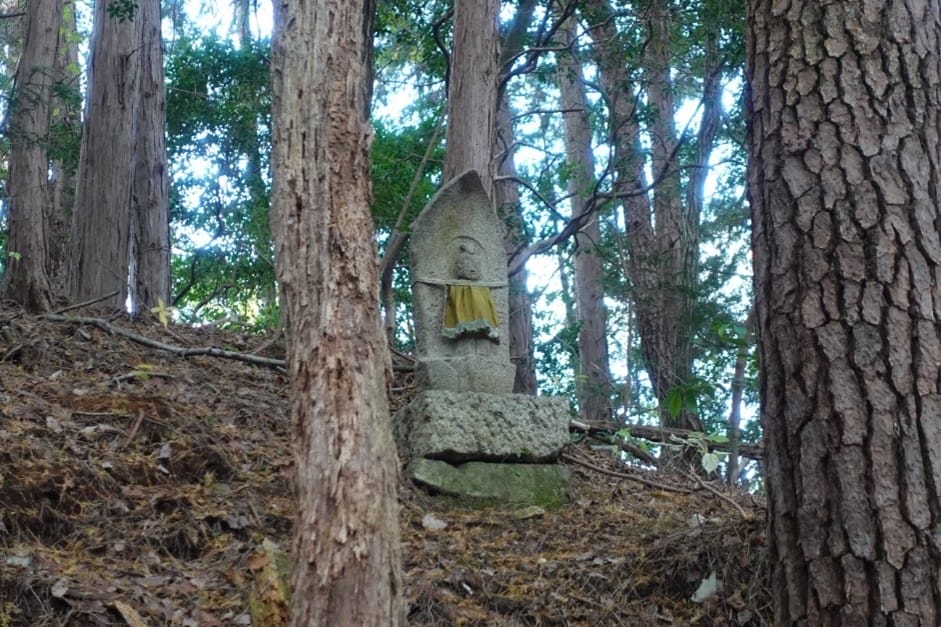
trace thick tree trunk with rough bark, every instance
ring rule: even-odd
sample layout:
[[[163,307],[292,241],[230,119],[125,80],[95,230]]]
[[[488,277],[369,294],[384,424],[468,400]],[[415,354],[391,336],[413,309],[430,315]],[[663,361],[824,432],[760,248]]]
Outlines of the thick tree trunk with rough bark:
[[[344,0],[282,0],[275,3],[275,31],[273,49],[273,182],[272,223],[288,338],[288,369],[292,382],[291,409],[296,428],[296,464],[299,512],[294,545],[296,560],[292,591],[294,625],[356,625],[384,627],[404,623],[397,499],[397,460],[386,396],[389,358],[377,311],[378,277],[371,222],[368,154],[371,132],[367,119],[373,2],[351,3]]]
[[[141,0],[130,18],[120,19],[107,14],[108,1],[96,1],[90,60],[88,92],[69,249],[68,290],[71,301],[99,298],[112,292],[116,294],[103,302],[109,307],[123,308],[129,295],[134,311],[169,301],[169,247],[167,162],[165,140],[165,94],[161,45],[159,0]]]
[[[581,419],[590,422],[607,423],[612,417],[611,394],[613,390],[610,373],[604,300],[603,271],[597,249],[602,234],[596,215],[575,235],[575,257],[574,262],[577,318],[579,326],[578,343],[578,369],[576,373],[577,388]],[[596,185],[594,173],[595,163],[592,145],[592,131],[588,117],[588,106],[581,66],[573,51],[570,49],[557,54],[558,81],[560,88],[563,116],[568,178],[568,188],[573,217],[581,215],[586,209]],[[571,17],[560,33],[562,45],[569,47],[574,43],[576,23]]]
[[[765,441],[772,579],[776,625],[941,625],[941,324],[941,240],[938,229],[941,216],[941,4],[920,0],[885,0],[862,3],[777,2],[764,0],[748,3],[747,38],[750,166],[748,187],[753,215],[761,405]]]
[[[169,187],[166,142],[166,103],[159,0],[146,0],[139,5],[143,41],[138,53],[141,67],[134,179],[130,206],[131,222],[129,259],[131,264],[130,283],[132,305],[138,311],[145,311],[160,304],[169,305],[170,295]]]
[[[493,198],[493,156],[497,102],[498,48],[499,41],[497,18],[500,4],[498,0],[456,0],[454,11],[454,30],[448,99],[448,118],[446,134],[446,151],[442,180],[448,180],[469,169],[478,170],[485,190]]]
[[[16,74],[13,97],[10,106],[10,145],[8,193],[9,233],[1,295],[31,310],[39,311],[49,309],[52,300],[51,261],[49,248],[52,238],[52,223],[46,190],[49,183],[49,160],[46,148],[49,136],[52,97],[55,76],[53,71],[58,51],[58,35],[62,24],[61,3],[55,0],[31,0],[27,7],[26,32],[23,51]]]
[[[140,81],[141,77],[140,54],[143,21],[138,10],[132,19],[120,21],[107,15],[107,0],[96,0],[94,10],[94,23],[89,61],[87,99],[70,243],[68,278],[69,298],[75,302],[117,293],[103,303],[116,309],[124,308],[128,286],[128,242],[130,219],[130,204],[136,160],[135,138],[138,119]]]

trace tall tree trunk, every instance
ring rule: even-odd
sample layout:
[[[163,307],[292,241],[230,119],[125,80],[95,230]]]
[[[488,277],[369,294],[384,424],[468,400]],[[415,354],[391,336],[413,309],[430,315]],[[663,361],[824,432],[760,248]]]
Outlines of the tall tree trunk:
[[[446,181],[467,170],[478,170],[485,190],[493,198],[493,183],[492,152],[494,147],[495,125],[497,104],[498,52],[498,33],[497,18],[500,4],[498,0],[456,0],[454,12],[454,41],[448,98],[448,120],[446,132],[446,152],[442,179]]]
[[[370,214],[368,87],[373,2],[352,3],[341,0],[282,0],[276,2],[273,53],[273,182],[272,225],[288,335],[288,369],[292,381],[291,410],[297,431],[296,458],[299,512],[294,545],[296,560],[293,582],[293,624],[386,626],[404,623],[397,499],[397,461],[386,395],[389,356],[377,313],[378,277]]]
[[[33,0],[27,5],[26,32],[22,56],[16,73],[10,117],[11,145],[8,188],[9,234],[2,287],[3,296],[21,304],[28,309],[39,311],[49,309],[52,298],[52,286],[50,280],[50,256],[51,224],[46,191],[48,183],[49,160],[46,147],[49,137],[52,93],[55,76],[53,70],[58,50],[58,36],[62,21],[61,3],[54,0]]]
[[[603,281],[603,270],[597,249],[602,232],[596,215],[575,235],[575,272],[576,306],[579,328],[578,340],[579,366],[576,377],[581,417],[586,421],[609,422],[612,415],[611,395],[612,387],[609,363]],[[573,218],[585,212],[595,189],[595,163],[592,145],[592,131],[588,116],[588,106],[581,66],[573,51],[576,34],[576,21],[571,17],[560,32],[562,45],[570,49],[557,54],[557,71],[563,114],[568,177],[568,187]]]
[[[521,206],[517,171],[515,161],[515,133],[512,113],[505,81],[514,58],[522,49],[536,4],[536,0],[523,0],[518,5],[513,22],[500,44],[498,99],[496,118],[496,132],[497,180],[494,187],[494,197],[497,212],[504,224],[504,245],[509,261],[528,241]],[[509,307],[509,346],[511,359],[516,369],[513,389],[514,393],[533,395],[537,393],[533,339],[533,316],[532,301],[528,289],[528,273],[524,267],[509,277],[508,303]]]
[[[640,142],[641,131],[635,106],[637,95],[627,68],[617,32],[612,20],[613,11],[607,0],[586,0],[582,8],[594,46],[594,54],[598,65],[601,90],[608,109],[609,140],[613,147],[614,173],[613,192],[622,198],[628,255],[627,274],[632,284],[638,332],[646,369],[655,395],[661,405],[661,423],[668,427],[674,423],[663,409],[669,392],[676,383],[670,373],[674,369],[668,361],[671,352],[660,349],[666,331],[660,309],[661,302],[660,267],[657,248],[661,240],[657,238],[651,204],[645,190],[647,184]]]
[[[730,485],[737,483],[739,474],[741,469],[740,464],[739,448],[741,443],[741,408],[745,386],[745,375],[748,359],[749,350],[754,340],[755,313],[753,307],[749,312],[744,322],[745,334],[736,352],[736,359],[734,365],[731,386],[730,412],[729,419],[729,455],[727,465],[727,480]]]
[[[504,224],[504,246],[509,259],[527,240],[522,216],[513,145],[514,129],[506,95],[501,98],[497,114],[497,131],[499,155],[497,170],[499,179],[495,184],[495,200],[497,212]],[[515,367],[514,393],[533,395],[537,393],[533,339],[532,302],[528,289],[528,274],[525,267],[509,277],[508,301],[509,307],[509,348],[512,361]]]
[[[941,4],[916,0],[879,0],[860,4],[759,0],[747,4],[747,60],[750,161],[747,186],[752,210],[762,421],[765,439],[771,575],[776,625],[941,625],[941,545],[938,534],[941,505],[941,326],[939,320],[941,265],[939,183],[941,176]]]
[[[50,154],[50,179],[46,204],[50,211],[51,232],[47,243],[50,262],[50,278],[54,293],[61,297],[66,294],[66,277],[68,256],[68,243],[71,215],[75,199],[76,169],[78,161],[81,132],[81,103],[79,57],[75,2],[68,0],[62,4],[62,23],[59,33],[58,52],[55,67],[55,74],[58,85],[52,101],[51,144],[56,147],[55,154]]]
[[[103,304],[116,309],[123,307],[128,293],[130,203],[136,164],[135,140],[139,118],[140,62],[143,20],[139,11],[130,19],[120,20],[107,15],[108,0],[96,0],[89,62],[87,100],[71,233],[68,275],[70,300],[81,301],[116,293]]]
[[[141,69],[134,179],[130,208],[131,222],[129,261],[131,265],[130,283],[132,307],[139,311],[144,311],[161,303],[169,305],[170,299],[170,244],[169,221],[169,188],[166,140],[166,100],[162,46],[160,8],[159,0],[143,0],[139,6],[143,41],[139,50]]]
[[[233,23],[233,27],[239,38],[239,44],[243,49],[251,45],[252,41],[251,24],[250,20],[251,16],[252,0],[232,0],[234,10]]]
[[[614,192],[622,197],[629,255],[627,272],[634,288],[634,310],[645,365],[654,393],[660,404],[661,422],[664,426],[703,430],[696,413],[684,407],[676,416],[664,410],[673,394],[690,395],[689,385],[692,371],[692,300],[695,290],[698,253],[698,208],[691,205],[684,206],[678,173],[677,139],[673,119],[674,107],[670,74],[670,19],[667,5],[652,2],[645,14],[648,36],[643,64],[646,81],[646,99],[651,108],[650,136],[652,169],[655,186],[652,203],[645,191],[644,156],[640,146],[641,128],[635,105],[638,95],[633,86],[629,68],[624,64],[624,51],[612,18],[614,13],[608,0],[585,0],[582,12],[591,25],[589,29],[599,69],[601,89],[609,111],[610,140],[613,146]],[[701,137],[705,157],[700,166],[705,166],[714,136]]]

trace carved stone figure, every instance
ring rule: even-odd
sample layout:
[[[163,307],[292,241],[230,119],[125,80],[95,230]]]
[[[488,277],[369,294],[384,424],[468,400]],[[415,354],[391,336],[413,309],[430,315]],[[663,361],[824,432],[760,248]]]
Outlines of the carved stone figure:
[[[507,394],[512,392],[513,370],[507,342],[500,339],[508,336],[508,286],[501,224],[476,172],[469,171],[445,184],[414,223],[410,242],[419,385],[425,389]]]
[[[563,502],[569,488],[566,467],[552,464],[568,441],[569,408],[566,399],[512,394],[515,370],[509,356],[508,327],[508,279],[501,224],[477,173],[471,170],[444,184],[413,225],[410,247],[414,314],[416,329],[417,382],[421,390],[409,404],[397,412],[394,420],[398,451],[411,460],[406,472],[417,484],[429,486],[434,492],[474,499],[543,504]]]

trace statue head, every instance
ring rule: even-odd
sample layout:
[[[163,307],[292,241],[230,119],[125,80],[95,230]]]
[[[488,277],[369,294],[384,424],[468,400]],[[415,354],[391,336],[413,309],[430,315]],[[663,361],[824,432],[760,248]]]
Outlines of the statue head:
[[[453,263],[453,274],[455,278],[472,281],[477,281],[481,279],[481,264],[480,253],[482,252],[480,244],[471,238],[461,237],[457,239]]]

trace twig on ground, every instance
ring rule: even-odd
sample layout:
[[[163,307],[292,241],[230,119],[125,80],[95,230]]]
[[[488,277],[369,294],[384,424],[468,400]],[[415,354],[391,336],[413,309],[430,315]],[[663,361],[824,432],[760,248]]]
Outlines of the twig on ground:
[[[119,294],[118,290],[113,292],[85,301],[62,308],[57,310],[50,315],[62,314],[63,313],[98,303],[113,297]]]
[[[584,460],[579,459],[569,454],[563,453],[561,458],[566,461],[577,464],[600,473],[637,482],[647,486],[670,491],[687,494],[693,493],[690,489],[670,485],[639,477],[631,474],[609,470]]]
[[[729,497],[705,482],[694,473],[687,473],[688,477],[694,480],[703,488],[735,507],[743,519],[747,521],[754,520],[755,516],[751,513],[744,510],[739,504]]]
[[[88,325],[97,327],[107,332],[127,338],[137,343],[185,357],[198,356],[209,356],[240,361],[247,363],[275,368],[283,372],[286,366],[285,360],[263,357],[236,352],[214,347],[187,348],[157,341],[112,324],[102,318],[74,317],[52,313],[41,316],[46,320]]]

